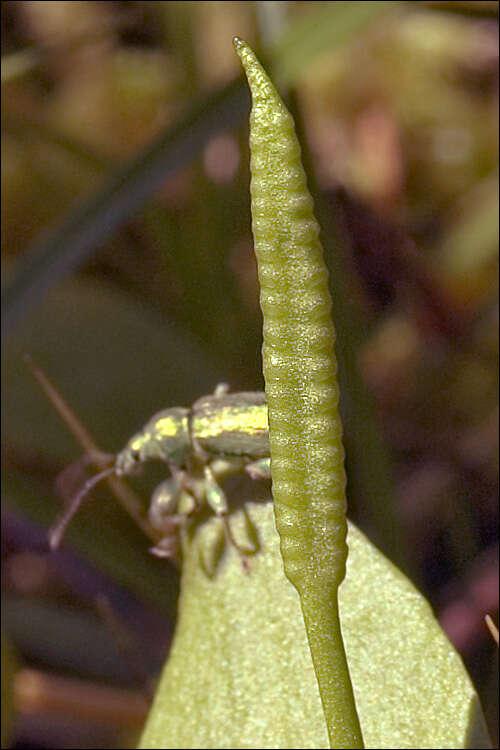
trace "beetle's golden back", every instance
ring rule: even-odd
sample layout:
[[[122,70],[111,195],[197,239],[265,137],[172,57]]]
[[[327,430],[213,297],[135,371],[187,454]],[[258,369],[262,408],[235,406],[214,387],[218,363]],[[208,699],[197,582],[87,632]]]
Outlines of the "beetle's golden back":
[[[239,392],[221,396],[211,395],[200,398],[193,406],[191,412],[191,437],[195,448],[211,456],[227,456],[257,458],[269,456],[269,438],[265,394],[261,392]]]

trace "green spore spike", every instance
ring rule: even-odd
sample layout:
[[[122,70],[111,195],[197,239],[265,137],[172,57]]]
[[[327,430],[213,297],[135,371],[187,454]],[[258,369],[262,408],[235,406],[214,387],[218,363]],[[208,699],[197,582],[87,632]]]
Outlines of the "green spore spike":
[[[244,67],[252,94],[250,125],[252,224],[260,285],[260,298],[263,315],[263,365],[268,409],[271,468],[275,513],[285,572],[299,593],[313,661],[332,747],[359,748],[363,746],[341,634],[337,600],[338,588],[344,577],[347,557],[344,453],[341,439],[342,429],[338,408],[339,395],[336,377],[335,340],[326,267],[319,238],[319,227],[314,217],[292,118],[250,47],[242,39],[234,38],[234,45]]]
[[[235,45],[248,77],[254,103],[251,116],[251,185],[253,228],[261,289],[261,303],[264,315],[264,370],[271,436],[271,459],[274,497],[287,505],[283,522],[295,522],[300,514],[295,508],[296,492],[307,492],[311,505],[308,511],[324,516],[322,532],[332,536],[330,576],[333,583],[340,584],[345,574],[345,561],[347,556],[343,456],[334,359],[334,331],[330,315],[331,304],[327,284],[327,274],[318,237],[319,228],[312,214],[312,201],[308,192],[292,119],[250,48],[237,38]],[[287,572],[297,586],[308,571],[292,560]],[[295,546],[298,541],[306,541],[313,556],[318,552],[313,539],[299,539],[286,533],[282,537],[282,544]],[[294,416],[294,424],[290,425],[289,412]],[[298,420],[301,430],[295,429]]]

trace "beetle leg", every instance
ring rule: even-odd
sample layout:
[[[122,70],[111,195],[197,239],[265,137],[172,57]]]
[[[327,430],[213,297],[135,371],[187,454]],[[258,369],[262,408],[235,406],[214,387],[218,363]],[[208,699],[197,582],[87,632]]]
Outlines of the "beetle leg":
[[[169,468],[172,476],[172,480],[176,482],[179,488],[179,493],[184,492],[192,498],[193,504],[192,510],[188,511],[190,513],[200,509],[203,504],[203,492],[200,493],[199,483],[195,482],[188,472],[181,469],[176,464],[169,464]]]
[[[254,554],[258,550],[258,546],[249,547],[240,545],[235,538],[230,527],[229,516],[229,508],[226,495],[218,483],[210,466],[206,465],[204,468],[204,472],[206,484],[206,490],[205,488],[207,502],[217,516],[221,518],[228,542],[239,552],[242,557],[242,562],[245,569],[249,568],[245,558]]]
[[[266,457],[257,460],[245,466],[245,470],[248,475],[254,480],[265,479],[271,479],[270,458]]]
[[[148,517],[151,524],[155,530],[162,532],[171,533],[172,527],[172,519],[179,517],[174,515],[177,510],[181,488],[176,478],[171,477],[165,480],[158,485],[152,494],[148,511]]]
[[[170,535],[168,534],[161,538],[158,543],[149,549],[150,553],[160,558],[173,559],[177,558],[179,550],[179,542],[177,534],[177,528]]]
[[[242,564],[246,572],[249,569],[248,562],[246,558],[253,555],[261,548],[257,545],[251,547],[240,544],[235,538],[231,529],[229,520],[229,516],[225,515],[221,517],[228,542],[237,550],[241,557]]]
[[[230,389],[229,384],[222,382],[217,385],[215,389],[213,394],[216,398],[220,398],[227,394],[228,393]]]
[[[179,552],[178,535],[179,526],[185,521],[185,514],[177,512],[182,489],[177,478],[171,477],[159,484],[152,494],[148,514],[149,520],[153,528],[162,534],[162,538],[148,551],[158,557],[172,559],[177,557]]]
[[[213,472],[210,466],[206,465],[203,468],[205,480],[205,494],[207,502],[217,516],[226,515],[229,511],[228,501],[225,493],[217,481]]]

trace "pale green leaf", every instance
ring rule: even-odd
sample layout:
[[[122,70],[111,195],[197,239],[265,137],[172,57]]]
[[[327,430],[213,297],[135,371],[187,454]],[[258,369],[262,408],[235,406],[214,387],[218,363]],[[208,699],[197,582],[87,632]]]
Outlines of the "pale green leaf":
[[[249,559],[247,573],[236,551],[226,546],[217,566],[207,563],[220,531],[216,518],[199,528],[193,543],[186,546],[178,626],[170,658],[164,670],[140,746],[144,748],[328,748],[328,737],[296,590],[284,576],[271,503],[248,504],[248,512],[259,533],[262,551]],[[340,598],[343,635],[366,748],[490,748],[476,693],[461,660],[445,636],[426,602],[415,587],[351,524],[348,539],[350,551],[345,582],[341,585]],[[244,520],[241,515],[230,520],[239,539],[244,538]],[[200,564],[200,553],[205,558],[205,570]]]

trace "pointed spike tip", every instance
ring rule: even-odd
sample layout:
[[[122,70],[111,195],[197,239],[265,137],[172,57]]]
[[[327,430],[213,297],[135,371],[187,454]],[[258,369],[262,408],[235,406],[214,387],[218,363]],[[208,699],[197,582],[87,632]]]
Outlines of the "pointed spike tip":
[[[245,44],[244,40],[237,36],[234,36],[232,41],[234,49],[235,49],[237,53]]]
[[[256,59],[255,54],[247,42],[241,38],[236,35],[233,39],[233,46],[246,71],[247,69],[247,61],[252,60],[253,62],[257,62],[257,57]]]
[[[275,106],[282,108],[282,103],[271,81],[254,52],[247,42],[238,37],[233,37],[233,43],[234,49],[240,60],[248,81],[254,105],[258,101],[266,107]]]

